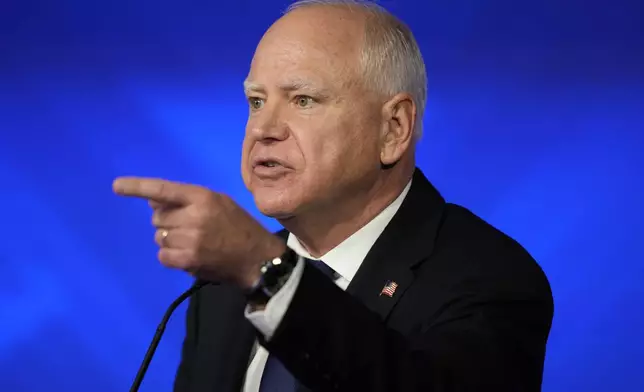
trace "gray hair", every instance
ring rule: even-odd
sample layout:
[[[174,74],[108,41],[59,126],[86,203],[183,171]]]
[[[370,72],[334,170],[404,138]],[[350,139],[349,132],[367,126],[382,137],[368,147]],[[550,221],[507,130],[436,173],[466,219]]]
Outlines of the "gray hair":
[[[422,125],[427,96],[427,76],[423,58],[413,34],[407,25],[383,7],[373,2],[356,0],[300,0],[292,4],[286,9],[285,14],[300,8],[312,6],[340,6],[365,12],[368,16],[365,32],[365,43],[361,56],[361,63],[366,76],[366,81],[375,91],[384,95],[391,96],[401,92],[406,92],[411,95],[417,107],[416,126],[414,130],[414,135],[416,140],[422,136]]]

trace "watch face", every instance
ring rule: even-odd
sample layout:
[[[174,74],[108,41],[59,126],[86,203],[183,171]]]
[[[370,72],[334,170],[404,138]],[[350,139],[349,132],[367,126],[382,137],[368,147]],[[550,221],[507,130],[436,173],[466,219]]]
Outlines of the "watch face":
[[[272,287],[270,288],[271,292],[272,295],[276,294],[286,283],[288,280],[291,274],[290,273],[290,269],[289,271],[278,277],[276,284]]]
[[[260,269],[261,273],[261,279],[251,291],[249,295],[253,300],[261,302],[266,302],[279,291],[288,280],[297,261],[297,257],[294,251],[289,248],[282,257],[274,258],[263,263]]]

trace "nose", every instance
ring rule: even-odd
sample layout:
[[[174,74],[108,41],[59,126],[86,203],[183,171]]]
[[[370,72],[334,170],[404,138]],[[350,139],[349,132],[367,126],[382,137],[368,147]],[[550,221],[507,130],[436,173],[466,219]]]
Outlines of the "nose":
[[[283,120],[279,114],[279,110],[276,108],[271,110],[266,107],[263,112],[249,124],[250,133],[253,138],[258,141],[269,144],[275,142],[286,140],[289,135],[289,129],[287,124]]]

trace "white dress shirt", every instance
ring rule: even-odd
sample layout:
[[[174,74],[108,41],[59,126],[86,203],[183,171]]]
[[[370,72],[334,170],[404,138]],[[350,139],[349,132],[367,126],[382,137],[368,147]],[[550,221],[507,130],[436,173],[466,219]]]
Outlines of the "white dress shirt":
[[[401,205],[411,186],[411,179],[402,192],[395,200],[370,222],[327,253],[319,258],[340,276],[334,281],[341,289],[345,290],[357,272],[368,252],[389,223]],[[250,322],[269,340],[279,325],[295,293],[304,269],[304,262],[301,258],[296,265],[290,277],[278,293],[269,300],[264,310],[251,312],[247,306],[245,315]],[[259,392],[262,375],[269,352],[257,343],[252,360],[247,370],[243,392]],[[287,246],[294,250],[299,256],[310,259],[316,259],[309,254],[294,235],[289,234]]]

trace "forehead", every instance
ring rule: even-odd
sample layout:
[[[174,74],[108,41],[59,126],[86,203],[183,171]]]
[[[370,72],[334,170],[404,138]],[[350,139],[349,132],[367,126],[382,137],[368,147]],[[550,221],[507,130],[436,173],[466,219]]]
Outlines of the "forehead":
[[[300,9],[286,15],[275,23],[266,33],[258,45],[253,58],[248,79],[255,82],[265,84],[277,84],[293,80],[307,80],[313,83],[344,85],[361,76],[359,70],[364,28],[357,17],[346,11],[311,7],[311,9]]]

